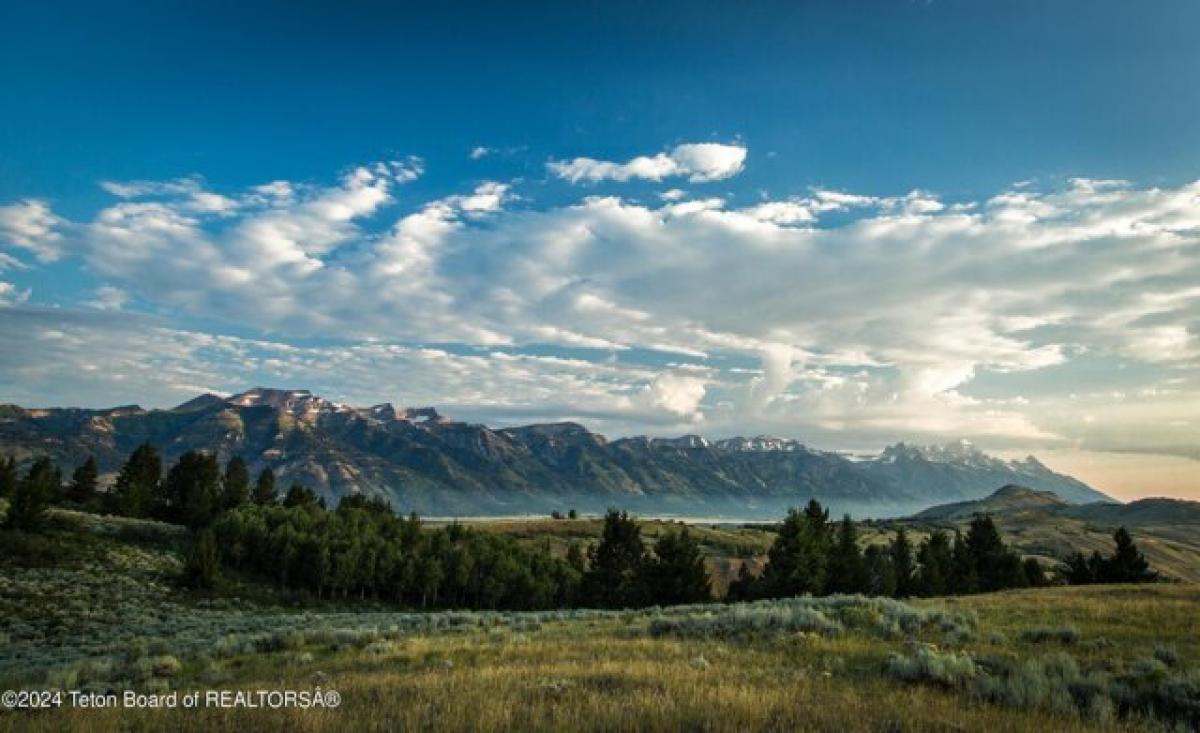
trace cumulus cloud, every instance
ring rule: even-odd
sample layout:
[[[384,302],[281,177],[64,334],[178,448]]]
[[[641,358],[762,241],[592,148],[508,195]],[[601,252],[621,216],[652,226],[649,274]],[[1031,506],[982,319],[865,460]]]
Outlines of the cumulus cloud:
[[[923,190],[884,198],[824,189],[735,209],[722,199],[675,196],[654,205],[595,195],[562,206],[526,207],[506,183],[490,182],[418,206],[391,220],[385,214],[412,168],[388,164],[361,166],[325,188],[279,180],[228,196],[238,204],[232,212],[196,209],[192,191],[142,190],[108,206],[87,222],[68,223],[91,270],[139,301],[272,334],[280,345],[291,337],[345,339],[361,347],[312,356],[334,364],[374,364],[380,344],[453,343],[496,349],[487,356],[408,354],[406,382],[423,369],[466,376],[456,383],[431,382],[459,403],[488,402],[496,415],[594,415],[627,426],[704,424],[712,432],[770,431],[846,442],[960,435],[1010,441],[1071,441],[1100,428],[1057,418],[1048,396],[976,391],[980,379],[1026,385],[1021,376],[1044,372],[1047,385],[1070,383],[1081,354],[1130,360],[1129,388],[1154,387],[1169,372],[1191,376],[1200,353],[1200,182],[1166,189],[1080,180],[1046,191],[1017,186],[985,200],[948,203]],[[538,345],[588,352],[577,362],[537,362],[510,351]],[[698,163],[673,151],[670,166],[693,166],[670,175],[696,176]],[[179,384],[216,384],[213,374],[178,374]],[[1195,388],[1177,387],[1190,397],[1176,404],[1195,403]],[[648,354],[673,354],[670,368]],[[348,378],[326,382],[347,392]],[[364,383],[379,385],[361,366]]]
[[[0,307],[9,306],[23,303],[27,301],[31,293],[29,289],[22,290],[18,288],[12,283],[0,281]]]
[[[0,206],[0,242],[32,253],[41,262],[53,262],[62,256],[63,234],[59,231],[63,221],[53,214],[48,203],[38,199],[27,199],[5,206]],[[13,267],[13,258],[5,256],[1,263]]]
[[[690,182],[699,183],[721,180],[735,176],[743,170],[747,151],[744,146],[713,143],[693,143],[678,145],[668,153],[662,153],[652,156],[639,156],[623,163],[580,157],[569,160],[550,161],[547,165],[552,174],[572,183],[597,182],[605,180],[626,181],[633,179],[643,179],[658,181],[671,177],[686,177]]]
[[[631,425],[657,425],[668,431],[694,421],[703,381],[642,366],[504,351],[458,350],[379,342],[302,347],[279,341],[243,338],[172,328],[158,320],[127,313],[20,307],[0,321],[0,386],[7,398],[29,405],[44,404],[49,393],[57,403],[91,406],[131,403],[170,406],[203,391],[230,393],[261,383],[311,389],[330,399],[363,406],[386,400],[409,406],[433,405],[458,419],[510,424],[567,417],[622,430]]]
[[[99,287],[95,290],[93,298],[86,304],[94,308],[102,310],[121,310],[128,300],[128,294],[122,289],[107,285]]]

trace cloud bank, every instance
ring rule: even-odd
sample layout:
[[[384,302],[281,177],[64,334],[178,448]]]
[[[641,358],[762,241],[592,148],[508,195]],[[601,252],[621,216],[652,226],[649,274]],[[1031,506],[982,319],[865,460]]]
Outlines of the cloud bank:
[[[112,386],[116,394],[156,388],[163,400],[199,385],[237,389],[254,380],[309,387],[346,399],[458,405],[478,419],[591,418],[617,432],[698,430],[711,434],[774,432],[850,447],[899,438],[973,437],[1012,446],[1067,445],[1118,448],[1128,436],[1171,453],[1194,443],[1192,417],[1200,407],[1200,182],[1164,189],[1080,178],[1042,191],[1019,185],[983,200],[947,202],[923,190],[884,198],[822,189],[741,206],[676,190],[654,205],[616,196],[588,196],[562,206],[536,207],[521,199],[511,182],[490,181],[392,213],[423,166],[414,160],[358,166],[325,187],[278,180],[238,192],[209,190],[202,179],[104,184],[115,200],[86,221],[66,221],[43,202],[22,201],[0,210],[10,254],[77,258],[100,282],[67,311],[40,308],[12,284],[0,290],[8,309],[3,331],[5,390],[35,402],[55,374],[34,369],[48,363]],[[697,183],[734,175],[744,163],[745,148],[701,143],[621,164],[587,159],[551,164],[553,173],[571,182],[682,177]],[[149,330],[125,310],[131,302],[151,305],[162,315]],[[261,334],[253,340],[218,335],[235,328]],[[183,319],[215,325],[202,330],[180,325]]]

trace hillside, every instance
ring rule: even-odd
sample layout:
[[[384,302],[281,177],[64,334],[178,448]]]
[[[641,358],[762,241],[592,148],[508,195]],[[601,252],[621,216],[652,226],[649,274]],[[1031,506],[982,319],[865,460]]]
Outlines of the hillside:
[[[764,436],[711,441],[696,435],[672,439],[638,437],[610,440],[573,422],[498,429],[448,419],[432,408],[402,409],[386,403],[362,409],[332,402],[305,391],[256,388],[227,398],[203,394],[172,409],[150,411],[134,405],[100,410],[68,408],[31,409],[0,405],[0,454],[14,454],[21,463],[45,454],[68,468],[95,454],[102,472],[114,473],[133,449],[148,440],[171,461],[187,450],[215,451],[221,459],[241,455],[255,472],[270,465],[285,485],[295,480],[312,487],[332,502],[351,493],[385,497],[398,509],[430,515],[496,515],[547,512],[571,507],[596,512],[614,504],[644,513],[770,518],[815,496],[837,513],[849,511],[860,517],[904,514],[936,503],[979,498],[1000,484],[1019,483],[1082,503],[1108,498],[1076,480],[1049,470],[1034,459],[1006,461],[988,456],[966,443],[926,448],[897,444],[872,459],[860,460],[812,449],[795,441]]]
[[[1052,510],[1069,505],[1052,491],[1039,491],[1009,483],[983,499],[933,506],[914,515],[915,520],[952,520],[969,519],[976,514],[1002,514],[1010,512],[1030,510]]]
[[[1122,525],[1130,530],[1152,566],[1167,578],[1200,583],[1200,502],[1165,499],[1145,499],[1126,504],[1102,503],[1071,505],[1054,494],[1016,486],[1006,486],[983,499],[931,507],[899,522],[909,526],[918,538],[934,526],[962,530],[976,513],[990,514],[1004,535],[1019,552],[1054,562],[1077,550],[1087,555],[1094,551],[1107,552],[1111,549],[1113,532]]]
[[[0,712],[0,731],[103,731],[179,729],[318,730],[397,729],[500,730],[927,730],[944,728],[946,719],[971,730],[1095,730],[1190,729],[1196,724],[1194,681],[1200,654],[1194,616],[1200,593],[1194,585],[1061,587],[913,601],[847,596],[625,610],[566,609],[535,612],[445,611],[419,613],[372,602],[340,604],[284,595],[272,583],[254,584],[232,577],[207,596],[178,586],[182,560],[175,527],[149,522],[56,511],[49,541],[55,550],[33,564],[0,554],[0,636],[0,688],[105,691],[320,690],[337,692],[338,708],[142,708],[65,706]]]

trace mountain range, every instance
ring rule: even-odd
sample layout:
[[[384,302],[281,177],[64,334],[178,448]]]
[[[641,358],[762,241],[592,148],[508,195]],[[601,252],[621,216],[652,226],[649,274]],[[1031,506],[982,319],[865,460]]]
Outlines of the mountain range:
[[[812,449],[797,441],[766,436],[711,441],[696,435],[673,438],[632,437],[610,440],[576,423],[564,422],[498,429],[449,419],[432,408],[397,408],[387,403],[361,409],[327,400],[307,391],[259,388],[226,397],[206,393],[170,409],[144,409],[135,405],[101,409],[0,407],[0,454],[14,455],[22,463],[47,454],[66,470],[94,454],[102,472],[115,473],[132,450],[145,441],[154,444],[169,462],[188,450],[214,451],[221,459],[242,455],[254,472],[272,466],[282,486],[300,481],[333,502],[351,493],[385,497],[397,510],[444,516],[538,513],[571,508],[589,512],[617,506],[638,512],[692,516],[774,517],[814,496],[838,513],[848,511],[858,516],[897,516],[939,503],[977,499],[1005,484],[1021,484],[1078,503],[1110,501],[1105,495],[1074,478],[1052,471],[1032,457],[1014,461],[991,457],[966,442],[928,447],[897,443],[876,456],[858,458]]]

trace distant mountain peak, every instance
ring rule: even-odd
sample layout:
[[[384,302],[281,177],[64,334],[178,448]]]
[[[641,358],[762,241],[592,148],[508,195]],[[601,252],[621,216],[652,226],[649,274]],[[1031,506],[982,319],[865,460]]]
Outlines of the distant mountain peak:
[[[806,446],[798,441],[769,435],[759,435],[752,437],[745,437],[739,436],[718,441],[714,444],[722,450],[735,451],[781,451],[788,452],[808,450]]]
[[[203,410],[219,406],[225,404],[227,400],[219,395],[212,393],[205,393],[186,401],[174,407],[169,411],[176,412],[191,412]]]
[[[902,459],[920,459],[937,463],[968,462],[984,460],[999,460],[989,456],[967,439],[959,440],[942,444],[923,445],[901,442],[885,447],[881,454],[881,458]]]

